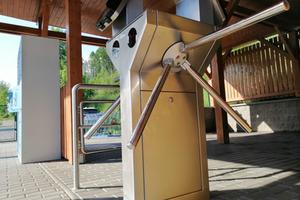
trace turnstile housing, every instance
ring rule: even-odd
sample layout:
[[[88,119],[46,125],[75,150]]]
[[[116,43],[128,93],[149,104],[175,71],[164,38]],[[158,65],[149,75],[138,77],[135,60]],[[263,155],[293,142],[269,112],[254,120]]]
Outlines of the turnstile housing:
[[[192,78],[184,71],[170,73],[143,133],[141,140],[134,149],[128,149],[127,145],[141,113],[162,70],[161,60],[166,50],[174,43],[180,41],[187,43],[213,31],[213,27],[209,25],[181,17],[157,11],[146,10],[143,14],[107,43],[107,51],[112,61],[120,73],[122,146],[124,200],[158,200],[165,199],[188,200],[204,200],[209,199],[209,193],[204,114],[202,90]],[[211,45],[210,43],[189,51],[188,60],[194,66],[199,67]]]

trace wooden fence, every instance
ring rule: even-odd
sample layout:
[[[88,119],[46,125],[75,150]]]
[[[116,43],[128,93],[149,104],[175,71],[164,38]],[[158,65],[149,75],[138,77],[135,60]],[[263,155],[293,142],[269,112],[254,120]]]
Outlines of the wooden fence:
[[[226,59],[224,73],[225,83],[226,99],[228,102],[270,97],[279,96],[295,95],[296,86],[296,79],[300,79],[299,70],[295,67],[299,67],[289,54],[285,50],[284,45],[280,42],[278,37],[274,37],[267,40],[262,40],[245,47],[232,51],[228,58]]]

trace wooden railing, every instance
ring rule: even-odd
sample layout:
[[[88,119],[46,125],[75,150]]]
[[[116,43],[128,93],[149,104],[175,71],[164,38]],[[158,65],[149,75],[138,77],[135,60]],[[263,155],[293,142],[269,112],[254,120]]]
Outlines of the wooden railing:
[[[263,39],[245,47],[232,51],[228,58],[226,59],[224,72],[226,96],[228,102],[245,100],[278,96],[295,95],[295,89],[296,79],[300,77],[296,69],[297,65],[290,55],[285,50],[284,45],[280,42],[278,37],[274,37],[267,40]]]

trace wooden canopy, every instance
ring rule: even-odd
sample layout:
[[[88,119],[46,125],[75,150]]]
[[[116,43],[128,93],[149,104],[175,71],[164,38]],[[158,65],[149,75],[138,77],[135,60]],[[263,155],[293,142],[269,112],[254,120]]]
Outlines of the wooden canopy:
[[[0,0],[0,14],[3,15],[17,18],[34,22],[38,22],[40,17],[43,15],[49,15],[49,25],[62,28],[65,28],[66,23],[65,6],[64,0]],[[82,32],[96,35],[100,35],[106,37],[111,37],[111,29],[104,32],[97,31],[95,24],[100,15],[105,9],[106,1],[102,0],[81,0],[81,22]]]
[[[48,25],[63,28],[65,28],[66,23],[65,6],[64,0],[0,0],[0,15],[3,15],[39,23],[41,26],[48,27]],[[96,22],[105,9],[107,0],[81,0],[81,30],[83,33],[87,33],[108,38],[111,38],[111,28],[108,28],[106,31],[102,32],[96,29]],[[264,23],[265,25],[270,26],[275,25],[284,30],[295,30],[299,28],[299,23],[296,22],[300,17],[300,12],[296,12],[300,10],[300,2],[295,0],[290,0],[291,8],[289,12],[282,14],[271,19]],[[249,16],[274,4],[282,0],[262,0],[258,1],[248,0],[240,0],[234,11],[235,20]],[[168,12],[174,13],[176,8],[175,0],[166,0],[162,1],[156,0],[144,0],[144,7],[146,8],[157,9]],[[16,27],[5,26],[1,25],[0,30],[8,29],[6,31],[11,31]],[[220,0],[221,3],[224,8],[228,7],[229,0]],[[28,32],[33,31],[24,29],[23,32]],[[259,33],[262,34],[261,30]]]

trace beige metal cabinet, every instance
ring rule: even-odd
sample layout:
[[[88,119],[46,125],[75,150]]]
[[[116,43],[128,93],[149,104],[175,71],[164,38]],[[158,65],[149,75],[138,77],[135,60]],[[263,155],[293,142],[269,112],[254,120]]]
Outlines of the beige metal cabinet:
[[[202,91],[187,73],[183,71],[176,73],[171,72],[168,77],[140,140],[134,149],[130,149],[126,146],[129,140],[144,107],[162,70],[161,61],[166,50],[174,43],[180,41],[189,42],[212,31],[212,26],[181,17],[160,12],[147,10],[139,18],[108,42],[107,47],[108,54],[120,72],[121,93],[122,144],[124,200],[160,200],[164,199],[205,200],[209,199],[207,162]],[[200,63],[211,44],[207,44],[202,48],[192,50],[189,54],[189,60],[195,67],[199,67]],[[130,46],[129,36],[133,29],[136,33],[135,44]]]

